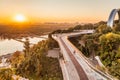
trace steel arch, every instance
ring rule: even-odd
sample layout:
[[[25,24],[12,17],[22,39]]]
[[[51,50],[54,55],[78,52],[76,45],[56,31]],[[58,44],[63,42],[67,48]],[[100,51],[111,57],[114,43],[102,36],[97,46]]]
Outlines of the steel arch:
[[[114,20],[117,13],[118,13],[119,21],[120,23],[120,9],[113,9],[111,12],[107,22],[107,26],[112,27],[113,27]]]

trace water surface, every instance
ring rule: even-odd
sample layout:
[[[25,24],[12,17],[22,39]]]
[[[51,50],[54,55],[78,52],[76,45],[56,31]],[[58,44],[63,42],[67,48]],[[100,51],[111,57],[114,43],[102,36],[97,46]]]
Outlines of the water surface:
[[[12,53],[18,50],[19,51],[21,51],[25,48],[23,46],[25,45],[21,42],[17,41],[13,39],[9,39],[11,40],[7,39],[2,40],[4,39],[0,39],[0,55],[4,55],[10,53]],[[36,44],[40,41],[44,40],[49,36],[45,35],[44,36],[36,37],[32,37],[34,38],[28,37],[28,38],[31,44]],[[21,39],[18,40],[25,41],[25,38],[23,38]],[[43,38],[44,37],[46,38]]]

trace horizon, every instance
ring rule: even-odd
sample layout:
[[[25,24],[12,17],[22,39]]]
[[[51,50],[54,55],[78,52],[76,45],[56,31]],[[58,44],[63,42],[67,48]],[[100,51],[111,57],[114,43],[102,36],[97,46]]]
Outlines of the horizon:
[[[67,1],[61,0],[51,0],[53,1],[45,0],[25,0],[27,1],[22,0],[18,1],[14,0],[1,0],[0,3],[0,11],[1,9],[0,18],[1,22],[0,23],[8,24],[12,24],[16,22],[11,19],[14,17],[16,16],[14,15],[20,14],[24,15],[27,20],[26,22],[29,23],[48,23],[46,22],[55,23],[77,23],[75,22],[82,23],[96,23],[102,21],[107,21],[108,17],[109,14],[111,10],[115,8],[119,8],[119,4],[120,2],[119,0],[115,1],[114,0],[108,1],[100,0],[102,1],[96,0],[91,0],[93,1],[85,0],[66,0]]]
[[[0,80],[94,80],[120,80],[120,7],[120,0],[63,0],[0,0]]]

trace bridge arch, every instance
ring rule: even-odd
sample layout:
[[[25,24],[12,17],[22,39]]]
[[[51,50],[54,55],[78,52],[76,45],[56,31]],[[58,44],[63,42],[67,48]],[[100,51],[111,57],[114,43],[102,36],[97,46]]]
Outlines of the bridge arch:
[[[112,27],[113,27],[115,17],[118,12],[119,23],[120,21],[120,9],[113,9],[110,14],[110,15],[108,19],[107,26]]]

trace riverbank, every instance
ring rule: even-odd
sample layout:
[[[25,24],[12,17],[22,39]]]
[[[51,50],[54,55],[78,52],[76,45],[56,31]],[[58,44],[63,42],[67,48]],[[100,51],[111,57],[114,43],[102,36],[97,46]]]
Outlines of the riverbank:
[[[0,39],[0,56],[3,55],[7,54],[8,53],[12,53],[16,51],[21,51],[25,48],[23,47],[25,40],[26,42],[26,37],[24,37],[20,39],[15,39],[17,40],[13,39]],[[37,44],[39,41],[46,40],[48,37],[48,35],[44,35],[38,36],[36,34],[36,38],[35,36],[31,36],[27,37],[29,40],[30,44],[35,45],[33,44]]]
[[[0,63],[3,57],[4,58],[10,59],[10,57],[14,54],[12,53],[8,53],[10,54],[2,55],[0,57]]]
[[[32,37],[37,37],[45,35],[48,35],[45,33],[39,35],[35,34],[28,33],[30,34],[21,34],[23,33],[19,34],[10,34],[12,35],[8,34],[5,33],[5,34],[0,35],[0,39],[2,40],[7,39],[20,39],[29,37],[34,38]]]
[[[55,41],[49,36],[50,37],[46,40],[42,40],[40,41],[36,44],[31,47],[30,48],[30,44],[25,44],[24,42],[24,55],[21,54],[21,52],[15,52],[12,56],[12,53],[10,54],[0,56],[2,60],[2,56],[3,57],[11,60],[10,61],[11,66],[10,70],[12,69],[16,69],[14,70],[10,71],[15,73],[15,75],[19,75],[26,78],[35,80],[45,79],[46,80],[50,79],[59,80],[63,80],[62,74],[58,58],[58,54],[57,56],[56,53],[57,51],[59,54],[58,50],[57,50],[53,48],[58,48],[58,45],[56,41]],[[6,75],[6,73],[2,73]],[[16,45],[11,44],[14,46]],[[54,54],[51,53],[55,52],[54,53]]]

